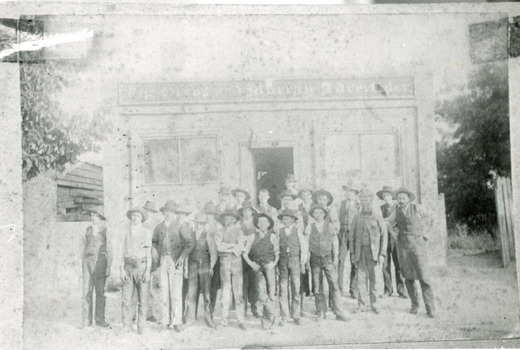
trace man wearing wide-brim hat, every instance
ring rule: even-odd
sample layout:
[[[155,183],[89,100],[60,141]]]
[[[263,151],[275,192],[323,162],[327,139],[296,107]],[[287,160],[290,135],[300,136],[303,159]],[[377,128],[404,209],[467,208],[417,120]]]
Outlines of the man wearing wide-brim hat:
[[[158,251],[160,259],[159,273],[160,277],[161,295],[161,309],[162,313],[161,322],[162,327],[167,328],[172,328],[179,333],[181,329],[183,314],[182,315],[183,290],[183,278],[185,266],[185,261],[194,247],[194,243],[189,226],[178,221],[177,213],[184,211],[173,201],[169,199],[160,210],[164,216],[164,221],[155,228],[153,236],[153,246]]]
[[[337,232],[339,232],[340,227],[339,216],[337,210],[332,206],[334,199],[333,195],[328,191],[324,189],[319,189],[313,193],[312,199],[314,203],[322,206],[326,209],[327,213],[326,221],[331,222]]]
[[[250,200],[251,196],[249,192],[242,188],[236,188],[231,191],[231,192],[233,196],[235,199],[236,203],[233,209],[237,211],[241,208],[243,203],[246,201]]]
[[[426,309],[428,316],[432,318],[435,317],[435,310],[433,293],[428,266],[427,245],[431,237],[431,229],[433,222],[433,218],[418,204],[412,203],[416,198],[414,194],[406,188],[400,188],[392,192],[398,203],[397,207],[386,220],[391,227],[396,226],[398,234],[398,254],[401,273],[405,280],[405,283],[412,305],[410,312],[417,315],[419,306],[418,299],[418,291],[415,285],[415,281],[419,280]]]
[[[383,296],[390,296],[393,294],[392,271],[391,272],[392,260],[394,266],[397,292],[401,298],[407,298],[407,294],[404,282],[404,280],[401,275],[397,247],[397,235],[390,226],[387,226],[388,234],[388,244],[387,253],[383,267],[384,287],[384,291]],[[393,195],[394,189],[390,186],[383,186],[383,188],[377,192],[377,196],[385,202],[380,207],[383,218],[387,219],[396,208],[397,204]]]
[[[281,208],[276,212],[278,217],[285,209],[289,209],[294,210],[298,218],[296,223],[303,232],[304,226],[302,214],[299,210],[297,211],[298,207],[294,201],[297,197],[297,195],[288,190],[284,190],[277,196],[281,203]],[[275,223],[275,231],[278,231],[283,225],[278,219]]]
[[[82,307],[83,327],[92,326],[93,322],[93,310],[94,306],[93,301],[95,292],[95,325],[102,327],[108,327],[109,325],[105,320],[105,312],[106,298],[104,293],[105,289],[106,280],[110,274],[112,259],[112,246],[110,237],[107,233],[107,229],[105,223],[106,219],[102,208],[88,210],[91,215],[91,226],[87,227],[85,234],[82,237],[80,251],[80,265],[82,269],[83,284],[82,303]]]
[[[345,199],[340,203],[339,214],[340,229],[339,232],[339,255],[338,278],[338,282],[341,294],[345,296],[344,287],[344,280],[346,257],[350,248],[350,240],[352,237],[351,225],[354,217],[360,212],[361,208],[359,201],[358,195],[360,191],[358,187],[351,181],[341,187],[345,193]],[[356,266],[351,264],[350,275],[349,293],[352,298],[356,299],[358,294],[357,273]]]
[[[387,224],[379,213],[374,211],[372,207],[372,203],[374,196],[373,192],[369,189],[365,187],[360,192],[359,196],[362,208],[361,212],[356,214],[352,222],[351,257],[351,263],[357,267],[358,277],[358,310],[362,311],[366,311],[366,298],[369,293],[370,307],[374,313],[380,313],[377,305],[376,282],[376,265],[383,265],[387,249]],[[369,290],[367,294],[367,286]]]
[[[136,306],[138,306],[137,318],[138,332],[143,333],[146,319],[150,275],[152,262],[151,250],[152,244],[152,234],[143,224],[146,220],[147,216],[146,212],[140,207],[134,207],[125,213],[131,222],[130,228],[125,235],[123,246],[124,263],[120,268],[120,276],[122,283],[122,318],[125,332],[130,332],[132,329],[132,320]],[[137,292],[137,305],[135,303],[133,299],[134,292]]]
[[[245,238],[242,230],[235,225],[236,222],[240,217],[236,211],[229,209],[223,212],[220,216],[221,222],[225,223],[222,231],[217,231],[215,239],[220,262],[220,266],[222,297],[222,326],[228,326],[228,317],[231,301],[231,295],[234,296],[237,318],[240,328],[244,330],[247,328],[245,322],[243,294],[243,276],[242,253],[245,247]]]
[[[338,242],[337,233],[333,225],[324,219],[327,217],[327,211],[324,206],[317,204],[310,209],[310,214],[315,219],[305,228],[305,236],[308,237],[310,254],[310,262],[317,315],[317,321],[326,318],[327,307],[324,296],[322,274],[324,274],[329,287],[329,294],[332,299],[330,303],[334,313],[337,319],[343,321],[347,320],[342,310],[340,301],[336,267],[338,260]]]

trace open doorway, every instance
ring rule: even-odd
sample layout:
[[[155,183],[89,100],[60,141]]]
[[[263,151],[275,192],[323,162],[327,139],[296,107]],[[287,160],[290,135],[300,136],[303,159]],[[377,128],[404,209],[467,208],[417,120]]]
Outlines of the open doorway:
[[[266,188],[270,194],[269,204],[276,208],[280,208],[280,202],[277,197],[280,192],[285,189],[285,178],[287,174],[294,173],[293,147],[288,147],[280,148],[276,148],[256,148],[252,150],[255,167],[255,178],[256,192],[263,188]]]

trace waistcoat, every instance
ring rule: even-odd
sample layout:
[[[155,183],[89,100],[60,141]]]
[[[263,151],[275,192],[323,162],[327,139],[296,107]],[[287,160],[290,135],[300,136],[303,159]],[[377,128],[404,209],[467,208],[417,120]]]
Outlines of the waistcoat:
[[[415,204],[409,204],[409,215],[404,215],[403,211],[400,207],[396,209],[396,223],[399,230],[399,235],[406,235],[421,236],[423,232],[423,227],[422,220],[417,214],[417,208]]]
[[[203,231],[198,239],[196,239],[196,235],[194,231],[193,236],[193,237],[195,244],[194,248],[190,254],[190,259],[193,260],[209,260],[210,258],[209,251],[209,247],[207,241],[207,232]]]
[[[267,232],[264,238],[260,238],[259,232],[256,234],[255,239],[252,245],[251,249],[249,253],[250,259],[257,263],[266,263],[271,262],[275,260],[274,247],[271,241],[271,232]]]
[[[86,240],[84,250],[84,256],[91,255],[96,255],[106,253],[106,228],[104,228],[94,237],[92,226],[88,226],[86,234]]]
[[[318,231],[315,223],[312,223],[311,230],[310,239],[309,244],[311,253],[318,256],[323,257],[331,255],[332,251],[332,238],[331,233],[329,230],[329,223],[325,221],[321,235]]]
[[[297,227],[294,225],[289,236],[286,232],[286,227],[284,227],[279,231],[280,237],[280,257],[299,257],[300,253],[300,244],[297,232]]]

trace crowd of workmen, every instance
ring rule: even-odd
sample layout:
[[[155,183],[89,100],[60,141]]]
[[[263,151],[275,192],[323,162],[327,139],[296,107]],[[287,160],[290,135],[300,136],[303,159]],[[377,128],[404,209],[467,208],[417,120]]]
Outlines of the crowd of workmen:
[[[270,194],[266,188],[257,193],[258,203],[253,203],[249,191],[239,188],[220,187],[218,202],[209,201],[200,211],[169,199],[158,211],[152,201],[126,212],[130,224],[124,238],[121,257],[113,259],[111,238],[103,211],[91,210],[92,224],[82,236],[81,257],[83,276],[83,326],[110,327],[105,318],[105,284],[111,270],[119,272],[122,285],[122,330],[130,332],[136,322],[138,333],[142,333],[148,321],[155,322],[165,329],[181,330],[193,324],[198,314],[203,315],[207,326],[213,328],[228,327],[229,311],[234,309],[239,329],[247,329],[245,318],[248,311],[259,320],[264,330],[283,325],[290,321],[299,326],[304,316],[303,299],[313,294],[316,308],[309,317],[320,322],[330,308],[338,321],[349,321],[340,298],[347,297],[357,299],[357,308],[351,312],[380,312],[376,290],[376,268],[382,268],[384,279],[384,298],[394,293],[391,267],[394,266],[397,294],[403,298],[411,298],[411,314],[419,313],[418,283],[421,288],[427,315],[435,318],[434,299],[427,266],[427,246],[433,219],[415,200],[415,195],[406,188],[393,189],[387,185],[375,193],[365,186],[358,187],[351,182],[342,186],[346,198],[337,206],[331,193],[325,189],[299,188],[293,174],[286,177],[286,189],[276,194],[282,205],[278,210],[269,204]],[[347,288],[345,278],[345,263],[350,250],[350,278]],[[374,205],[375,195],[385,203],[379,207]],[[215,315],[217,299],[221,306],[220,315]],[[151,282],[153,275],[158,281],[158,289]],[[328,296],[324,292],[324,278],[328,287]],[[160,304],[160,311],[155,310],[152,304]],[[199,309],[200,293],[204,299]]]

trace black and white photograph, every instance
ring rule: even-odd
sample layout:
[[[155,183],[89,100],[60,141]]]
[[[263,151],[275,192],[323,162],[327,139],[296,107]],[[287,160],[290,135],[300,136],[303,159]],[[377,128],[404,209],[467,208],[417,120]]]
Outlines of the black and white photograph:
[[[351,347],[422,347],[444,341],[444,347],[468,347],[464,341],[498,341],[487,346],[506,346],[520,334],[513,192],[516,188],[510,113],[513,107],[511,69],[518,73],[520,46],[520,8],[421,6],[327,6],[149,5],[143,6],[105,5],[61,9],[40,7],[0,21],[0,69],[6,101],[0,104],[6,159],[14,158],[17,172],[1,174],[0,185],[8,189],[9,176],[21,175],[19,194],[23,219],[18,226],[2,215],[1,229],[18,235],[1,235],[5,244],[19,241],[23,256],[23,349],[155,349]],[[2,206],[16,208],[16,203],[2,198]]]

